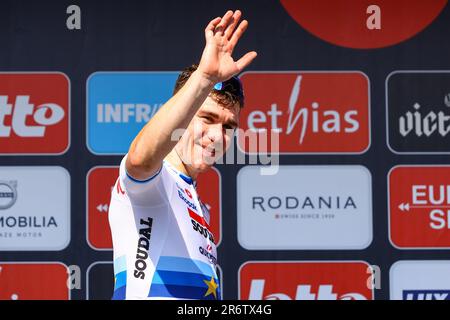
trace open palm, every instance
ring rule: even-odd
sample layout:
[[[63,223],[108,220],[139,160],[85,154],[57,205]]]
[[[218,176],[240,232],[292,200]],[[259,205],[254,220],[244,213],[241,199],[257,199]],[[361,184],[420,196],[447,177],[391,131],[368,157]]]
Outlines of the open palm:
[[[245,19],[238,25],[241,15],[241,11],[237,10],[235,12],[231,11],[227,11],[223,17],[218,17],[212,20],[208,25],[205,30],[206,45],[203,52],[198,68],[208,79],[214,83],[226,80],[237,74],[250,64],[257,54],[253,51],[247,53],[237,61],[233,61],[232,54],[234,49],[239,39],[245,31],[249,23]]]

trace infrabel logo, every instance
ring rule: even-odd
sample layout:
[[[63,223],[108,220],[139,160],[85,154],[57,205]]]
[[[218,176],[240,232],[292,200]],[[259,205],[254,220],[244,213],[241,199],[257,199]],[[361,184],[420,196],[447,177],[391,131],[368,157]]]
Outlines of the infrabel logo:
[[[13,206],[16,201],[17,197],[17,181],[0,181],[0,210],[3,210],[8,209]]]
[[[386,103],[388,122],[388,144],[393,153],[408,153],[412,154],[423,153],[450,153],[450,72],[442,71],[403,71],[390,73],[386,81]]]
[[[87,145],[90,151],[95,154],[125,154],[134,138],[145,124],[149,121],[164,103],[172,96],[173,88],[179,73],[175,72],[96,72],[90,76],[87,82]]]

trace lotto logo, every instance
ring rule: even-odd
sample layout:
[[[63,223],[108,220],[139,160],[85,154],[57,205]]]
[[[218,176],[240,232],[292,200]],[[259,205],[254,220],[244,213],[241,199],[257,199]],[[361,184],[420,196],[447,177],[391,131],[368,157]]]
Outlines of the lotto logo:
[[[450,248],[450,166],[397,166],[390,171],[388,180],[389,200],[389,206],[390,238],[393,245],[400,248]]]
[[[70,142],[69,120],[70,114],[70,86],[69,79],[63,73],[0,73],[0,132],[1,154],[61,154],[68,150]]]
[[[289,72],[285,73],[265,72],[246,72],[241,77],[246,95],[246,106],[241,112],[241,127],[245,133],[238,132],[238,147],[246,153],[322,153],[363,153],[369,148],[370,142],[369,81],[366,75],[360,72]],[[270,83],[270,90],[266,87]]]
[[[242,265],[239,271],[239,299],[246,300],[366,300],[373,299],[373,291],[370,286],[372,278],[370,266],[364,262],[277,262],[249,262]]]

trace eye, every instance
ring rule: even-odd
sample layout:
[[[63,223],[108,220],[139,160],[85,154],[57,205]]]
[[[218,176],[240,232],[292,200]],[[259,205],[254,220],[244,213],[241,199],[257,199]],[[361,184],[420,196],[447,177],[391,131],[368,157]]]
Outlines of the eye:
[[[208,123],[212,123],[212,118],[208,116],[201,116],[202,119],[204,119],[204,121]]]
[[[233,126],[229,125],[224,125],[223,128],[226,129],[230,129],[234,130],[235,128]]]

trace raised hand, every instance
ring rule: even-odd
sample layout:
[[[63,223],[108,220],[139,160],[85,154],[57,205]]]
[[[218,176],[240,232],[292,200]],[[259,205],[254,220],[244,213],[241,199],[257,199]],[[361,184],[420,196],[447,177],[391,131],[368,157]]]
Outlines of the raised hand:
[[[255,51],[248,52],[237,61],[233,60],[232,55],[234,48],[242,35],[248,26],[248,22],[244,20],[238,25],[240,19],[242,14],[238,9],[234,12],[230,10],[226,12],[222,18],[218,17],[212,20],[205,29],[205,33],[206,45],[202,54],[198,69],[209,80],[213,83],[224,81],[239,73],[252,62],[257,55]]]

